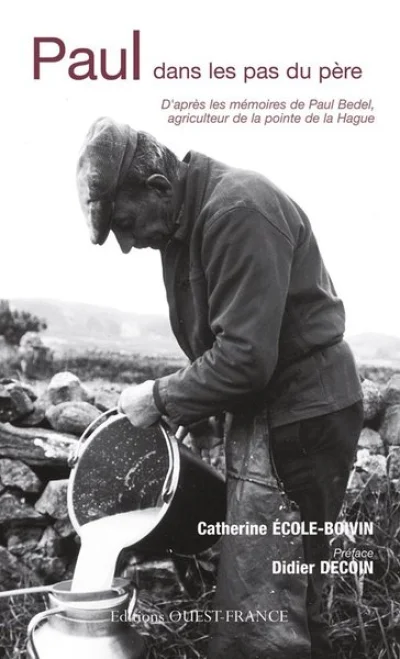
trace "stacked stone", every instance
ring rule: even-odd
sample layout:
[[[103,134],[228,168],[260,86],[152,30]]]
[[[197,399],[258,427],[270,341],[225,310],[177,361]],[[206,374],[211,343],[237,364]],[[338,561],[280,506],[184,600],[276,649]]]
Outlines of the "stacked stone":
[[[88,425],[103,412],[116,406],[120,390],[111,386],[92,396],[73,373],[65,372],[56,374],[39,397],[29,385],[9,379],[0,379],[0,590],[27,585],[50,583],[71,577],[78,550],[77,537],[68,519],[66,497],[69,470],[68,458],[76,446],[78,438]],[[385,386],[367,379],[363,381],[365,423],[359,442],[356,467],[349,484],[349,491],[356,494],[368,487],[377,492],[391,484],[400,490],[400,374],[395,374]],[[221,447],[216,446],[212,455],[203,456],[222,470]],[[134,558],[131,567],[137,576],[141,569]],[[168,575],[172,568],[168,563]]]
[[[400,374],[394,374],[386,385],[382,385],[365,378],[362,384],[364,399],[364,427],[361,434],[358,446],[356,468],[349,482],[349,489],[353,491],[366,488],[377,491],[387,488],[390,482],[398,491],[400,487]]]
[[[116,405],[118,398],[118,391],[106,391],[95,398],[89,394],[75,375],[67,371],[54,376],[44,393],[38,397],[29,385],[10,379],[0,379],[0,590],[19,587],[23,584],[52,583],[69,577],[77,555],[78,547],[76,535],[68,519],[67,509],[68,459],[84,429],[105,410]]]

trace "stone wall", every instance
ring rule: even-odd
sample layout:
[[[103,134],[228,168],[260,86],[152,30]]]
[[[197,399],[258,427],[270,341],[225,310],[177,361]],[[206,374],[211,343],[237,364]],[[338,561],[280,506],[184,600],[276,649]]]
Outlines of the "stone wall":
[[[87,391],[76,376],[68,371],[55,375],[42,395],[38,397],[31,386],[11,379],[0,380],[0,590],[17,587],[21,584],[51,583],[71,576],[79,546],[75,532],[68,519],[66,498],[69,470],[68,459],[85,427],[106,410],[116,405],[119,393],[110,388],[95,396]]]
[[[356,469],[349,482],[349,490],[356,490],[365,487],[372,489],[380,489],[387,486],[390,481],[398,490],[400,475],[400,374],[394,374],[386,384],[379,384],[367,379],[363,380],[364,408],[364,425],[358,445]]]
[[[75,375],[66,372],[55,375],[43,393],[38,397],[31,386],[9,379],[0,380],[0,590],[26,585],[50,583],[71,577],[79,546],[76,535],[68,519],[66,497],[69,470],[68,459],[85,427],[106,410],[116,406],[120,390],[111,385],[96,395],[86,390]],[[360,438],[357,464],[349,483],[349,491],[358,492],[366,487],[376,489],[386,487],[390,481],[398,490],[400,481],[400,375],[394,375],[387,384],[381,384],[365,379],[363,383],[365,419],[365,425]],[[212,455],[212,463],[219,464],[218,455]]]

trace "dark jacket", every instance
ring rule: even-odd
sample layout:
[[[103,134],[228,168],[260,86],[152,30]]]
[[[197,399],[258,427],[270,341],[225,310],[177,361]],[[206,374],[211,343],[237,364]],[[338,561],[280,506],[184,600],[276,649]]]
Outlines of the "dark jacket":
[[[344,408],[361,399],[361,389],[352,353],[344,341],[345,313],[323,262],[307,216],[291,199],[260,174],[233,168],[191,151],[184,160],[189,164],[178,229],[162,255],[164,278],[170,312],[171,326],[180,345],[191,361],[189,366],[156,381],[154,391],[157,405],[176,423],[186,425],[225,410],[232,412],[268,406],[271,425],[281,425]]]

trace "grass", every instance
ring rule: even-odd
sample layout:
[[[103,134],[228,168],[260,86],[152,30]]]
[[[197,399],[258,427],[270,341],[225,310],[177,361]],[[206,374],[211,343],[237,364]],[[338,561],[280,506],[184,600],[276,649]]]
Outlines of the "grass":
[[[147,643],[148,651],[146,659],[201,659],[206,656],[208,637],[208,623],[203,621],[198,622],[189,615],[191,611],[199,612],[212,609],[213,590],[205,591],[197,600],[181,598],[169,601],[152,602],[148,600],[140,600],[137,611],[142,621],[138,626],[139,631]],[[186,618],[183,617],[182,612],[188,612]]]
[[[400,655],[400,496],[389,483],[387,488],[379,492],[372,492],[367,489],[347,504],[346,519],[374,522],[374,534],[357,539],[356,543],[346,538],[340,539],[342,548],[357,548],[371,550],[374,554],[374,574],[361,576],[357,575],[342,575],[332,578],[326,589],[326,604],[328,620],[331,630],[331,636],[336,652],[337,659],[399,659]]]
[[[1,659],[25,659],[26,633],[28,624],[32,617],[45,609],[45,599],[43,595],[26,595],[22,597],[15,597],[9,600],[0,600],[0,655]]]

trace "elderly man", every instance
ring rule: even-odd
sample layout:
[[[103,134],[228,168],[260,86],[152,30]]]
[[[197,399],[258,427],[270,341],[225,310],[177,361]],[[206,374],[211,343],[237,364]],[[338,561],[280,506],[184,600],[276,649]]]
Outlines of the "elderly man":
[[[172,330],[191,363],[171,375],[127,389],[121,395],[120,406],[135,426],[149,426],[165,415],[175,424],[187,426],[223,412],[229,419],[226,434],[228,505],[227,519],[231,523],[302,519],[305,524],[337,520],[362,423],[361,389],[353,357],[343,338],[345,313],[325,267],[307,216],[298,205],[262,175],[234,168],[195,152],[189,152],[182,161],[149,135],[103,117],[91,126],[78,161],[78,183],[80,199],[93,243],[102,245],[111,230],[124,254],[145,246],[160,250]],[[209,652],[209,658],[292,659],[325,658],[330,655],[329,637],[321,615],[321,589],[320,561],[329,556],[329,538],[324,534],[285,537],[269,532],[261,537],[223,537]],[[281,559],[280,574],[274,574],[272,559]],[[288,562],[295,572],[282,575]],[[300,565],[315,566],[301,571]]]

